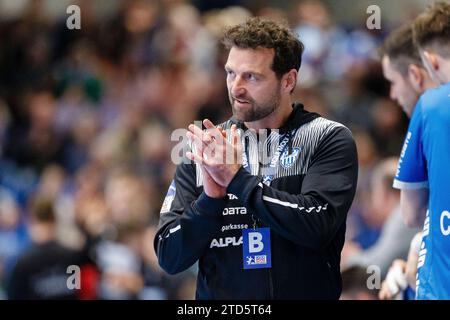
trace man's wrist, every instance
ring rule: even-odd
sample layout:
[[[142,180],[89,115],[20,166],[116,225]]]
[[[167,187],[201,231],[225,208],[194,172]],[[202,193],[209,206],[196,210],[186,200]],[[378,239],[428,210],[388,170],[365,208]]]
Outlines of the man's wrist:
[[[227,185],[226,186],[227,189],[228,187],[233,180],[236,175],[239,171],[242,166],[243,165],[239,164],[234,166],[233,167],[230,174]]]
[[[200,215],[205,216],[219,216],[219,213],[221,213],[225,207],[227,200],[226,194],[221,198],[214,198],[209,196],[203,191],[194,203],[196,210]]]
[[[242,165],[234,176],[227,188],[227,192],[236,195],[242,202],[246,203],[248,196],[253,189],[260,183],[260,177],[251,175]]]

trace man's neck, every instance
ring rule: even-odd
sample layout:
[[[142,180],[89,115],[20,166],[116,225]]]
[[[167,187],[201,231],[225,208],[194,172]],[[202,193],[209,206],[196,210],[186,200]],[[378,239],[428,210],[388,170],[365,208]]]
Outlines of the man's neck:
[[[425,92],[425,91],[436,87],[436,83],[428,76],[424,78],[423,86],[419,89],[421,89],[418,93],[419,96]]]
[[[245,122],[246,127],[250,129],[256,130],[265,129],[278,129],[286,122],[293,110],[292,108],[292,104],[289,100],[284,103],[281,103],[279,107],[278,107],[270,114],[264,118],[256,121],[250,122]]]
[[[52,223],[47,223],[41,222],[43,223],[34,223],[31,228],[31,236],[33,240],[36,244],[43,244],[47,243],[56,239],[55,232],[55,225]]]

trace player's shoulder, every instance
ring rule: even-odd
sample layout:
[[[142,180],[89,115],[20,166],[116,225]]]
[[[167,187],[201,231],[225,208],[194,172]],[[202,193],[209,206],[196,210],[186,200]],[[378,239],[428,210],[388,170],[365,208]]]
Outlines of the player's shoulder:
[[[441,106],[448,106],[450,102],[450,82],[445,84],[444,84],[426,91],[422,94],[419,100],[418,105],[421,109],[421,113],[426,113],[433,112],[437,108]]]

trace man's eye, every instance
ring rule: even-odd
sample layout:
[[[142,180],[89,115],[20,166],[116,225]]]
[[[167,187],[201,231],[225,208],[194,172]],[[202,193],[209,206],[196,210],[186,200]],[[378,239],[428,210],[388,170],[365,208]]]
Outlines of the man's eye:
[[[230,76],[234,75],[234,72],[230,70],[226,70],[227,77],[228,76]]]

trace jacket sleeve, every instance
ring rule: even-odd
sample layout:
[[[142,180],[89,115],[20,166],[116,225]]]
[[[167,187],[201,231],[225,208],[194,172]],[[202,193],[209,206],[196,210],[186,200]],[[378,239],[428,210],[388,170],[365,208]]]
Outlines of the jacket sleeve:
[[[326,135],[319,143],[302,183],[301,194],[290,194],[265,185],[261,181],[261,177],[252,175],[242,168],[238,172],[228,187],[228,192],[235,194],[253,214],[278,234],[295,243],[317,250],[324,248],[333,238],[346,219],[347,213],[353,200],[356,189],[358,169],[356,147],[350,131],[345,127],[338,127]]]
[[[174,179],[170,187],[163,205],[161,211],[160,219],[157,232],[154,240],[154,245],[160,266],[170,274],[174,274],[183,271],[193,265],[203,253],[222,224],[222,213],[226,203],[226,199],[217,199],[208,197],[204,192],[200,192],[196,185],[195,166],[191,164],[182,164],[177,167]]]

